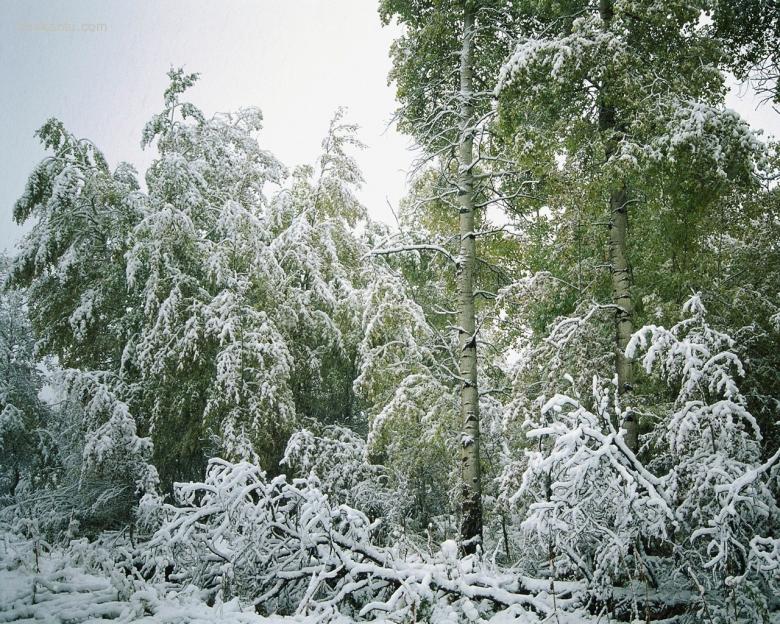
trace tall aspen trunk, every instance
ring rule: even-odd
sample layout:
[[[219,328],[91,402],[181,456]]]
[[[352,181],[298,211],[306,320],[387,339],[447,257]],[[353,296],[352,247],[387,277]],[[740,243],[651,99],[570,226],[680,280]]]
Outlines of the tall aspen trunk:
[[[617,378],[617,390],[621,398],[633,391],[633,364],[625,355],[625,350],[633,331],[633,305],[630,289],[630,273],[627,255],[628,195],[624,181],[615,181],[609,197],[610,222],[609,229],[609,247],[612,288],[612,302],[616,306],[615,317],[615,370]],[[599,104],[599,131],[608,134],[605,154],[607,161],[616,153],[620,139],[620,129],[615,109],[604,95],[604,85],[602,85],[601,100]],[[626,430],[625,441],[628,447],[635,451],[638,447],[638,423],[634,414],[628,413],[622,425]],[[606,29],[614,16],[613,0],[600,0],[600,15]]]
[[[633,390],[633,364],[625,355],[625,350],[633,331],[633,305],[630,292],[630,276],[626,253],[627,225],[627,193],[624,185],[610,193],[610,256],[613,304],[617,307],[615,313],[615,332],[616,348],[615,361],[618,386],[618,392],[622,398]],[[626,430],[625,442],[629,448],[636,451],[638,446],[638,424],[634,415],[629,412],[622,423]]]
[[[462,424],[461,448],[462,514],[460,533],[463,551],[468,554],[475,552],[482,539],[482,517],[479,416],[477,373],[476,329],[474,299],[474,273],[475,257],[473,151],[473,105],[472,101],[474,14],[469,2],[465,2],[463,40],[460,58],[460,134],[458,150],[458,184],[460,245],[457,270],[459,343],[460,409]]]

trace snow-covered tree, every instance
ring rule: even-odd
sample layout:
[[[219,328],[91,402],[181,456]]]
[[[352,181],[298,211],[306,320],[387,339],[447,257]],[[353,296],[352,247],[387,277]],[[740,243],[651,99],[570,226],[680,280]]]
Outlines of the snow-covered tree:
[[[13,501],[18,486],[24,481],[30,482],[39,477],[40,464],[44,461],[47,441],[42,430],[49,415],[49,410],[39,396],[44,383],[44,377],[38,366],[35,350],[35,339],[27,314],[26,298],[23,291],[10,291],[3,289],[0,293],[0,500]],[[10,258],[0,254],[0,288],[4,288],[10,265]]]
[[[322,152],[316,167],[300,166],[294,170],[290,184],[275,196],[268,211],[273,239],[271,246],[282,272],[273,289],[277,294],[275,317],[292,353],[294,364],[291,381],[297,411],[300,415],[326,423],[360,427],[352,389],[360,325],[360,294],[367,280],[363,272],[365,245],[353,227],[365,219],[365,211],[354,193],[362,182],[362,176],[349,149],[362,146],[356,137],[357,126],[343,122],[344,110],[340,109],[334,116],[322,145]]]
[[[354,310],[363,278],[359,269],[365,252],[353,228],[366,214],[353,192],[363,180],[349,149],[360,146],[354,125],[343,122],[343,110],[334,117],[316,167],[300,167],[289,181],[286,168],[257,142],[263,115],[255,108],[208,118],[181,96],[198,76],[171,69],[162,111],[144,127],[143,144],[159,153],[146,173],[146,192],[141,191],[132,169],[122,164],[112,175],[102,154],[88,141],[74,139],[56,120],[49,121],[38,133],[54,154],[36,167],[15,210],[17,221],[35,220],[10,273],[11,287],[29,286],[33,324],[40,336],[40,353],[57,355],[61,365],[101,376],[101,381],[137,418],[141,434],[150,433],[164,484],[201,473],[209,453],[276,464],[299,415],[348,424],[356,416],[352,388],[360,316]]]
[[[46,149],[54,152],[38,165],[29,177],[24,193],[14,206],[14,218],[19,223],[33,221],[32,229],[23,239],[10,271],[9,286],[28,288],[30,318],[39,340],[41,353],[56,355],[64,366],[104,369],[117,369],[125,345],[135,329],[134,302],[128,292],[124,274],[124,260],[133,226],[140,220],[145,202],[133,167],[123,162],[112,172],[101,152],[88,140],[80,140],[68,132],[60,121],[51,118],[36,133]]]
[[[544,403],[536,417],[525,422],[526,433],[535,446],[528,450],[516,471],[505,473],[504,494],[510,503],[523,503],[526,516],[522,526],[536,546],[539,568],[554,577],[574,575],[587,580],[596,601],[613,600],[619,612],[639,614],[674,605],[715,621],[757,621],[766,615],[765,595],[777,583],[772,542],[780,517],[770,484],[778,475],[777,462],[780,452],[762,463],[760,451],[761,434],[753,417],[747,410],[736,380],[743,371],[731,338],[710,326],[698,295],[685,303],[685,319],[670,329],[647,325],[631,337],[626,357],[643,355],[642,364],[648,373],[656,371],[678,394],[673,404],[659,410],[647,454],[652,459],[644,464],[626,444],[626,431],[612,426],[627,409],[615,389],[594,379],[592,399],[557,394]],[[697,598],[688,601],[671,589],[684,582]],[[756,527],[766,527],[766,536],[757,533]]]
[[[502,59],[508,51],[506,33],[513,29],[515,14],[513,3],[502,0],[478,3],[459,0],[412,2],[408,0],[384,0],[380,5],[380,14],[386,23],[396,18],[406,28],[392,48],[393,68],[389,77],[397,84],[399,127],[413,136],[422,151],[420,168],[430,163],[438,174],[433,196],[420,203],[420,210],[432,201],[447,206],[457,218],[443,240],[428,240],[421,243],[386,244],[381,253],[413,250],[440,254],[452,262],[457,291],[440,305],[451,312],[451,327],[458,337],[458,364],[455,368],[460,419],[460,493],[462,546],[467,553],[477,550],[483,534],[478,369],[477,353],[481,323],[477,313],[480,288],[476,281],[479,259],[476,241],[486,234],[479,226],[488,222],[483,216],[488,207],[504,206],[523,194],[529,182],[496,147],[490,127],[496,114],[491,105],[491,92]]]
[[[358,374],[354,383],[356,394],[365,410],[368,420],[368,452],[404,478],[399,484],[416,500],[414,513],[421,529],[443,511],[455,511],[450,504],[450,490],[457,487],[457,479],[454,473],[458,445],[455,396],[452,378],[457,362],[454,357],[455,349],[447,336],[440,333],[429,324],[421,307],[408,296],[401,278],[388,270],[377,269],[364,295],[358,363]]]
[[[139,332],[126,347],[123,365],[138,371],[140,386],[159,444],[156,452],[168,475],[177,463],[182,477],[203,466],[202,436],[214,436],[215,448],[231,457],[254,458],[271,454],[280,434],[289,430],[295,413],[288,383],[291,365],[290,353],[262,303],[272,294],[272,282],[281,272],[269,246],[270,236],[262,211],[266,203],[264,185],[280,181],[285,171],[279,162],[259,146],[253,133],[260,129],[262,117],[256,109],[243,110],[234,115],[217,115],[208,120],[191,104],[180,102],[180,95],[197,77],[172,69],[163,112],[153,118],[144,131],[145,145],[156,139],[160,156],[147,171],[148,208],[133,233],[133,245],[128,254],[127,283],[140,293],[144,318]]]
[[[530,29],[517,34],[517,46],[504,64],[496,88],[502,117],[515,145],[516,156],[544,176],[577,184],[585,202],[570,197],[566,185],[550,184],[551,195],[564,191],[565,223],[579,231],[584,211],[586,223],[596,221],[609,226],[603,239],[608,255],[610,301],[614,315],[614,356],[619,392],[630,392],[634,385],[634,366],[622,355],[636,324],[635,316],[641,302],[636,293],[636,281],[646,279],[637,271],[641,244],[632,244],[637,226],[628,229],[628,213],[636,214],[638,223],[648,218],[648,212],[661,211],[680,223],[662,230],[675,253],[681,241],[669,240],[674,233],[687,240],[690,215],[709,210],[734,184],[754,185],[756,170],[763,160],[763,148],[745,122],[723,105],[725,75],[721,72],[729,55],[700,16],[711,6],[708,2],[680,2],[674,0],[652,3],[586,0],[572,3],[525,3]],[[639,420],[628,414],[629,447],[639,448]]]

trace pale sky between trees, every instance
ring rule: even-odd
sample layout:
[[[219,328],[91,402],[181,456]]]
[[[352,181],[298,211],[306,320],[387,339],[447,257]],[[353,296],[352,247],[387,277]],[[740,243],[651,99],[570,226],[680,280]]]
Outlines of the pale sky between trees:
[[[74,135],[89,138],[103,151],[112,167],[124,159],[143,172],[152,158],[152,150],[141,151],[139,129],[159,109],[167,82],[166,71],[172,66],[202,73],[188,97],[205,112],[231,111],[243,106],[258,106],[266,117],[260,143],[289,165],[311,162],[316,157],[330,118],[338,105],[349,107],[348,119],[361,125],[360,136],[368,148],[357,156],[367,182],[359,195],[373,218],[392,222],[388,201],[395,206],[405,191],[406,173],[413,159],[408,139],[388,125],[396,106],[393,87],[387,85],[389,47],[399,29],[381,26],[374,0],[180,0],[123,2],[119,0],[78,0],[66,3],[36,0],[2,0],[2,32],[0,39],[0,142],[4,147],[0,163],[0,249],[11,250],[23,231],[12,222],[12,205],[22,192],[29,171],[45,155],[33,133],[48,117],[58,117]],[[750,93],[741,98],[734,91],[728,102],[754,125],[774,134],[780,133],[780,118],[766,107],[757,113]]]

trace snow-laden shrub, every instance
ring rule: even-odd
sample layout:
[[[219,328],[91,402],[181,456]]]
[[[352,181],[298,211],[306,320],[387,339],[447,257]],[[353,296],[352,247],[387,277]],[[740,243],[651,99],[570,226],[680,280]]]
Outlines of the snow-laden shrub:
[[[733,351],[736,346],[731,337],[708,325],[705,308],[699,296],[693,296],[682,309],[688,317],[667,330],[663,327],[649,326],[637,331],[627,347],[627,355],[633,358],[643,352],[642,364],[646,372],[658,371],[678,392],[674,405],[664,420],[655,427],[648,442],[667,456],[668,472],[662,476],[664,489],[675,504],[675,517],[679,526],[676,540],[684,555],[677,572],[686,573],[701,596],[699,614],[730,621],[743,617],[757,621],[760,614],[766,614],[765,597],[780,589],[780,559],[775,536],[780,528],[780,512],[770,488],[770,480],[778,478],[779,450],[765,462],[761,461],[761,431],[735,381],[744,374],[743,364]]]
[[[1,518],[20,521],[25,533],[32,536],[39,532],[51,539],[64,540],[79,534],[95,535],[107,529],[127,528],[137,524],[143,529],[155,527],[160,506],[157,471],[149,462],[152,451],[151,440],[138,434],[136,420],[127,404],[118,398],[116,388],[119,381],[106,372],[84,372],[68,369],[59,372],[55,384],[61,392],[61,401],[39,433],[46,438],[49,465],[36,483],[26,483],[18,489],[15,504],[2,510]]]
[[[598,600],[609,602],[619,611],[636,616],[659,602],[712,621],[762,621],[767,612],[767,596],[777,590],[779,565],[777,539],[780,514],[767,480],[777,479],[780,451],[762,464],[760,450],[761,434],[738,389],[736,377],[742,374],[742,364],[732,351],[733,340],[708,325],[701,300],[695,296],[683,307],[687,318],[669,329],[649,325],[636,332],[626,350],[631,359],[644,353],[642,364],[648,374],[658,371],[677,393],[677,399],[643,441],[645,463],[625,445],[624,430],[615,427],[626,411],[613,391],[594,378],[593,397],[556,395],[542,406],[540,417],[526,421],[527,435],[537,446],[526,453],[526,468],[517,490],[503,492],[509,502],[526,504],[528,514],[522,526],[555,575],[583,577]]]
[[[204,483],[178,483],[175,491],[179,507],[167,506],[168,520],[153,538],[151,545],[175,566],[175,578],[220,593],[223,598],[239,595],[250,597],[269,612],[304,610],[313,590],[336,576],[331,574],[339,557],[331,550],[331,543],[350,550],[370,543],[371,532],[377,527],[365,515],[346,506],[332,505],[319,488],[319,481],[313,476],[308,479],[296,479],[288,483],[284,475],[268,480],[261,469],[246,462],[233,464],[219,459],[211,459]],[[337,595],[335,602],[345,597]]]
[[[167,519],[151,541],[148,549],[158,570],[174,565],[169,580],[184,584],[191,583],[206,590],[213,600],[222,601],[238,596],[263,612],[321,616],[325,622],[340,613],[366,619],[385,618],[389,621],[459,622],[505,609],[524,611],[530,623],[542,620],[527,610],[547,616],[555,610],[547,601],[532,594],[549,586],[489,567],[474,556],[458,560],[456,542],[446,542],[431,555],[421,553],[401,555],[398,547],[378,547],[372,542],[380,521],[372,521],[362,512],[345,505],[331,502],[316,478],[287,480],[283,475],[269,480],[261,469],[246,462],[234,464],[221,459],[211,459],[204,483],[177,483],[177,505],[166,505]],[[572,604],[576,584],[564,588],[558,602],[559,607]]]
[[[404,514],[409,512],[412,503],[402,490],[392,486],[399,479],[384,466],[370,463],[365,440],[352,430],[338,426],[319,426],[313,421],[308,429],[302,429],[293,434],[288,442],[281,464],[291,470],[293,476],[305,478],[313,474],[318,478],[323,491],[331,500],[361,510],[371,518],[383,518],[386,524],[400,524]]]
[[[557,577],[577,577],[586,579],[592,592],[602,598],[615,600],[618,607],[631,595],[613,594],[614,587],[634,578],[656,582],[647,559],[647,539],[657,543],[671,538],[675,520],[673,504],[662,487],[659,479],[646,470],[624,442],[623,433],[612,426],[612,414],[622,412],[616,395],[594,378],[593,395],[587,402],[576,396],[556,395],[543,405],[540,420],[526,423],[528,437],[537,447],[526,452],[526,466],[518,490],[504,495],[510,503],[522,502],[527,506],[522,528],[550,573]]]

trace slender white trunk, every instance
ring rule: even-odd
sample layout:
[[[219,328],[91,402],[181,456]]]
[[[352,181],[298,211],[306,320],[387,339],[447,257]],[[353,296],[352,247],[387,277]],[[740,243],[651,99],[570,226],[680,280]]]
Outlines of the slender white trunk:
[[[626,255],[627,221],[627,196],[625,187],[621,187],[612,191],[610,198],[611,221],[610,226],[610,251],[613,305],[617,306],[615,314],[616,348],[616,371],[619,395],[624,396],[633,390],[633,364],[625,355],[625,350],[633,331],[633,306],[630,290],[630,271]],[[635,416],[629,413],[622,424],[626,429],[625,443],[636,452],[638,445],[638,424]]]
[[[474,273],[475,257],[474,213],[473,142],[473,49],[474,17],[473,10],[467,2],[464,7],[464,27],[460,63],[460,134],[458,156],[459,173],[458,178],[460,248],[457,269],[460,363],[460,408],[462,423],[461,451],[462,511],[460,534],[464,552],[469,553],[475,552],[482,539],[482,516],[479,413],[477,375],[476,326],[474,302]]]
[[[618,394],[623,397],[633,390],[633,363],[625,357],[625,349],[633,332],[633,304],[630,288],[630,272],[627,254],[628,196],[625,184],[616,179],[609,198],[610,222],[609,243],[612,289],[612,302],[616,306],[615,319],[615,368]],[[602,132],[607,133],[606,158],[611,158],[617,150],[620,138],[618,121],[614,107],[608,102],[604,101],[604,95],[602,90],[602,100],[599,107],[599,128]],[[625,444],[635,451],[638,447],[638,423],[634,414],[628,413],[621,425],[626,428]],[[613,17],[614,9],[613,0],[600,0],[600,14],[606,29]]]

